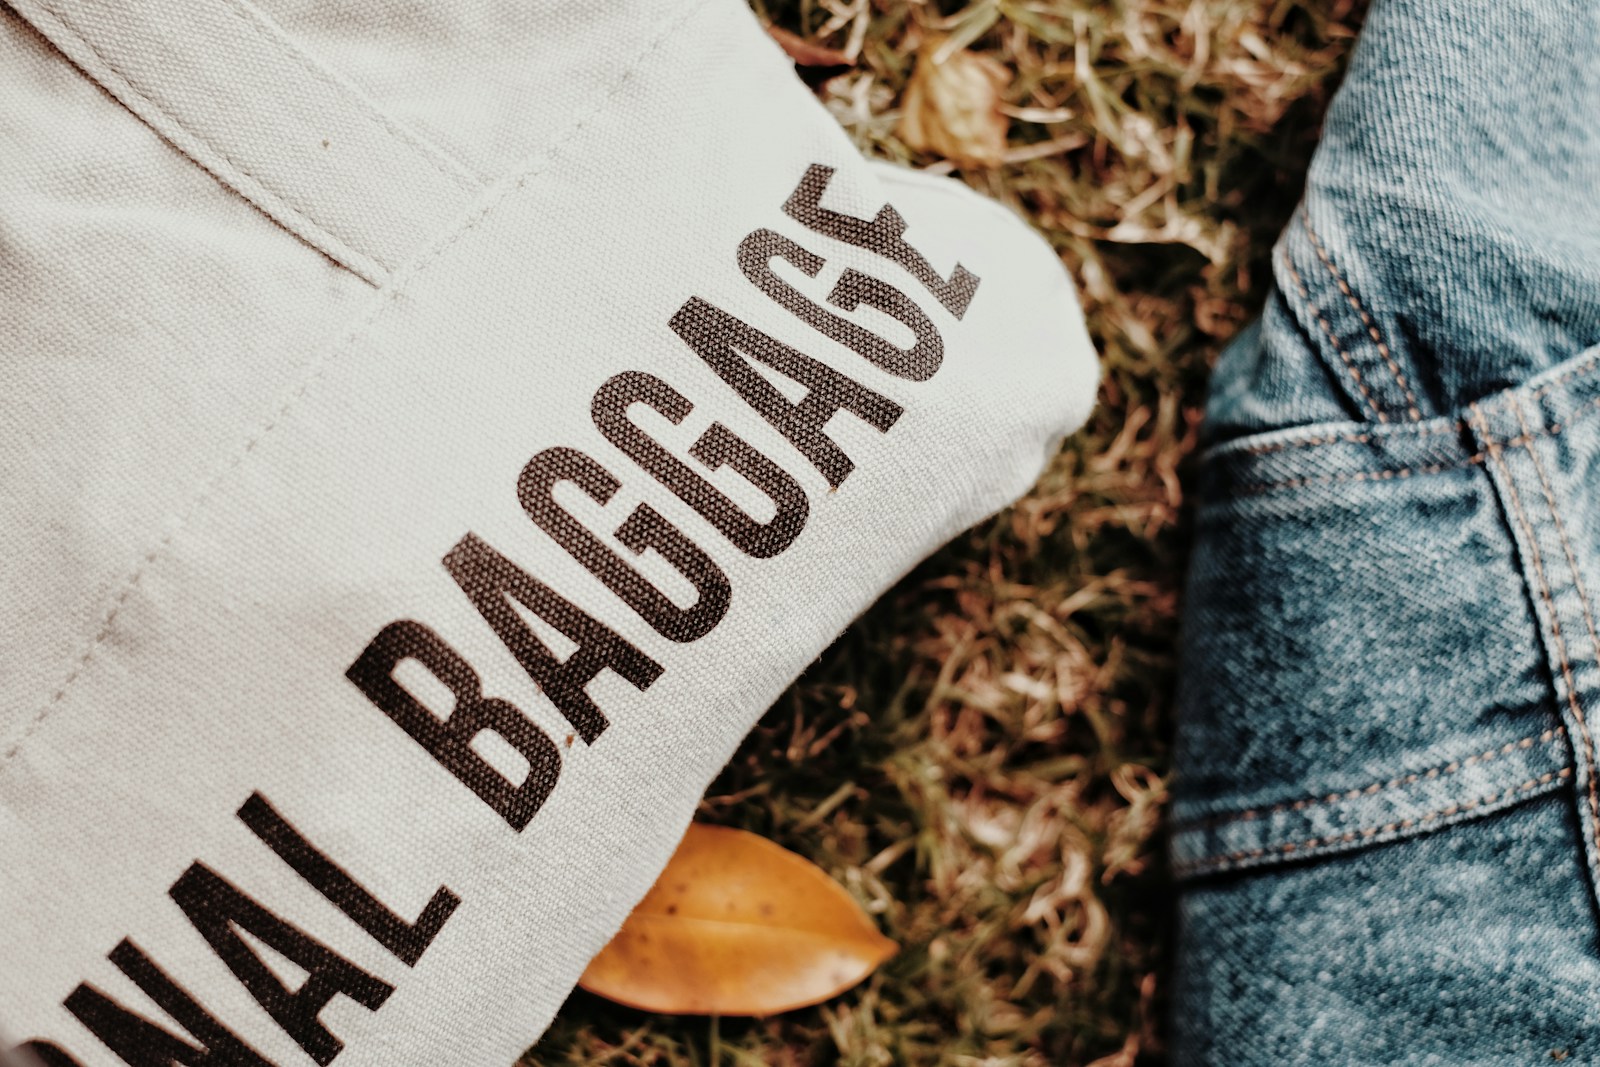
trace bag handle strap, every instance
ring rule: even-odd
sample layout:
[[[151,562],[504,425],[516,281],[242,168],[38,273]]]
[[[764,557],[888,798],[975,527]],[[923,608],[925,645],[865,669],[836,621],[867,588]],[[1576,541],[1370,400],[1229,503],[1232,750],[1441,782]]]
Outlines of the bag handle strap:
[[[290,231],[374,285],[382,285],[390,274],[463,211],[484,180],[379,111],[356,87],[307,55],[263,12],[248,0],[13,0],[13,7],[82,70],[182,152]]]

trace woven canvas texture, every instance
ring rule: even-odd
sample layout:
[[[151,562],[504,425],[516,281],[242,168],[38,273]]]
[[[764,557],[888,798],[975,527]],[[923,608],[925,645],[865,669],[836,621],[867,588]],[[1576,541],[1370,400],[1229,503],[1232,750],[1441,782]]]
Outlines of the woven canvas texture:
[[[54,1063],[185,1062],[371,1064],[510,1063],[537,1035],[670,855],[704,788],[772,699],[879,593],[940,543],[1019,496],[1092,404],[1097,369],[1070,284],[1051,250],[1006,210],[949,181],[864,163],[741,4],[726,0],[629,8],[621,31],[607,5],[470,6],[477,30],[438,34],[424,63],[410,6],[263,9],[235,0],[139,5],[31,0],[0,16],[0,84],[20,104],[0,120],[0,362],[6,399],[0,426],[0,1027]],[[506,51],[581,71],[581,90],[501,92],[519,64],[508,62],[475,90],[463,75],[497,17]],[[398,90],[381,58],[389,47],[418,83]],[[428,105],[430,83],[463,117]]]

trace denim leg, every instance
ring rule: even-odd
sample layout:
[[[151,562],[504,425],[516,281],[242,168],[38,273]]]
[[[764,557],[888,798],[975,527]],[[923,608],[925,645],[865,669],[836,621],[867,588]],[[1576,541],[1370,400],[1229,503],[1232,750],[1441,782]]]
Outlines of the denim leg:
[[[1600,404],[1600,5],[1533,0],[1378,0],[1328,117],[1303,204],[1273,252],[1275,286],[1260,322],[1224,353],[1213,382],[1196,502],[1196,547],[1186,596],[1172,854],[1181,885],[1179,947],[1173,1005],[1174,1060],[1185,1065],[1600,1062],[1600,950],[1594,892],[1600,851],[1600,778],[1595,774],[1600,675]]]

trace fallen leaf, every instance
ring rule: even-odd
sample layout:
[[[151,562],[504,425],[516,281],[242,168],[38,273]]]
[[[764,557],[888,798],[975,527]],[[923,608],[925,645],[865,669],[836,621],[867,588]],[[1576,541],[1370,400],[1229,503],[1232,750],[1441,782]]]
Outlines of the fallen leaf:
[[[657,881],[607,947],[593,959],[578,984],[586,990],[628,1006],[660,1013],[764,1016],[819,1003],[859,983],[897,950],[853,899],[821,869],[794,853],[749,832],[695,823]]]
[[[939,40],[930,40],[921,50],[904,95],[899,134],[907,145],[917,150],[937,154],[959,163],[996,166],[1004,161],[1009,120],[1001,110],[1001,95],[1010,80],[1006,67],[991,57],[959,49],[946,55]]]

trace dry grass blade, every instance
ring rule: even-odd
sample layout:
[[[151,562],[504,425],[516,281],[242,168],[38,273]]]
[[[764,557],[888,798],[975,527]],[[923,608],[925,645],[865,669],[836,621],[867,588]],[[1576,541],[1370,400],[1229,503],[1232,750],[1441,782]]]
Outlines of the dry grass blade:
[[[822,46],[778,26],[768,25],[766,31],[797,65],[803,67],[848,67],[852,65],[852,57],[843,51]]]

